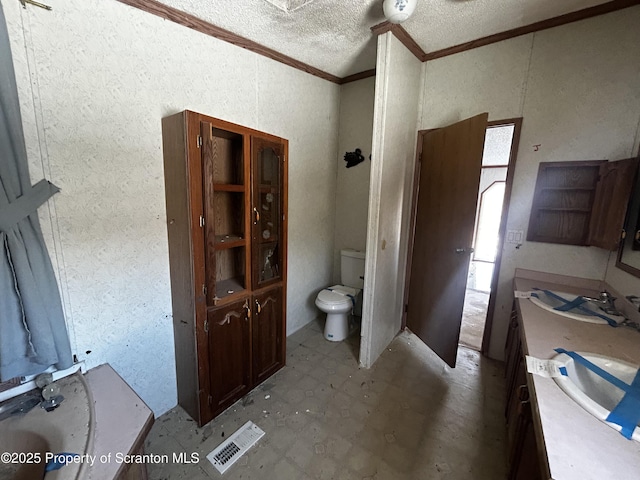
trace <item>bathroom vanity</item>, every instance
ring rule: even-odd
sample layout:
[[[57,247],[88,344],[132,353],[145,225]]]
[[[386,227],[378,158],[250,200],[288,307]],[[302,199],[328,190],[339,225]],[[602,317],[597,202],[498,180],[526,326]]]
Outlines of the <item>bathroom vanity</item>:
[[[621,434],[586,411],[559,388],[553,379],[527,373],[524,354],[543,359],[550,359],[556,355],[555,348],[563,348],[569,351],[594,353],[623,360],[631,364],[640,365],[640,332],[627,327],[613,327],[584,322],[561,316],[542,309],[526,298],[514,299],[514,307],[506,345],[507,404],[509,479],[601,480],[605,479],[628,480],[640,478],[640,443],[624,438]],[[518,291],[530,291],[535,288],[553,290],[597,297],[598,292],[611,289],[602,282],[517,269],[513,287]],[[615,305],[633,320],[638,321],[637,313],[621,299]]]
[[[146,464],[126,461],[133,456],[143,453],[144,441],[154,421],[153,413],[131,388],[109,365],[105,364],[90,370],[84,375],[78,372],[56,380],[54,384],[64,398],[54,410],[46,411],[37,404],[42,398],[38,389],[7,401],[22,401],[26,398],[36,398],[36,404],[22,413],[13,414],[0,422],[0,453],[4,454],[0,467],[0,479],[30,480],[46,478],[46,480],[147,480]],[[58,468],[44,474],[47,463],[58,463]],[[77,460],[64,460],[67,455]]]
[[[154,422],[153,412],[108,363],[89,370],[84,378],[90,389],[94,404],[95,428],[92,455],[97,459],[94,465],[88,468],[86,476],[82,479],[91,480],[147,480],[147,471],[145,463],[123,463],[117,461],[116,454],[132,456],[144,453],[144,442]],[[102,463],[99,459],[108,455],[109,461]]]
[[[162,119],[165,183],[178,395],[178,403],[202,426],[282,367],[285,363],[287,227],[287,168],[288,140],[194,112],[186,111]]]

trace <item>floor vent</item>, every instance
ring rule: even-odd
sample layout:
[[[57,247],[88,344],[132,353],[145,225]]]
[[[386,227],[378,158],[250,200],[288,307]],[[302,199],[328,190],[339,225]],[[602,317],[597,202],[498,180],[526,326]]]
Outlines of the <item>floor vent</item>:
[[[207,455],[207,458],[220,473],[223,474],[266,433],[252,422],[250,420],[228,438],[228,439]]]

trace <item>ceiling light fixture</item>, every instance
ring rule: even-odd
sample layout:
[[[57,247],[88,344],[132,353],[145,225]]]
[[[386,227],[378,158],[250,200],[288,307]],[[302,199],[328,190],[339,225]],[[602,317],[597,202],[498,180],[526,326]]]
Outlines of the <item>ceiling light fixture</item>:
[[[395,24],[401,23],[407,20],[413,13],[415,11],[417,0],[384,0],[383,7],[384,14],[388,21]]]

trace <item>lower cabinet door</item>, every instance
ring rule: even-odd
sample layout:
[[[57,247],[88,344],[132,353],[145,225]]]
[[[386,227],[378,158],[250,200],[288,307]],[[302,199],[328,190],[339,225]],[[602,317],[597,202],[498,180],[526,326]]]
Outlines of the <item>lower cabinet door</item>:
[[[216,415],[250,390],[250,332],[248,314],[249,299],[208,311],[209,366],[211,403],[212,415]]]
[[[253,297],[252,336],[253,349],[252,353],[253,365],[253,377],[252,382],[254,386],[260,383],[270,376],[283,366],[284,360],[282,313],[282,288],[278,286]]]
[[[528,400],[521,402],[519,407],[520,413],[518,419],[519,426],[516,441],[518,445],[518,450],[517,457],[513,460],[508,477],[511,480],[543,480],[541,472],[540,455],[537,445],[532,418],[531,404]]]

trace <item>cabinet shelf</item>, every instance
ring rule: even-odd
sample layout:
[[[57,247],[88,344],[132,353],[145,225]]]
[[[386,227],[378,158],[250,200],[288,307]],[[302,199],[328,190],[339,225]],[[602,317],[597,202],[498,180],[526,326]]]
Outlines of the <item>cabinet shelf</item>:
[[[244,185],[240,184],[215,183],[213,185],[213,190],[215,191],[226,192],[240,192],[240,193],[245,191],[245,189]]]
[[[220,301],[225,299],[233,295],[242,294],[246,293],[246,290],[244,286],[244,277],[240,276],[239,277],[235,277],[218,281],[216,284],[216,291],[215,302],[217,306]]]
[[[540,207],[539,206],[538,211],[560,212],[577,213],[590,213],[591,209],[584,208],[564,207]]]
[[[274,234],[273,233],[270,237],[265,239],[262,235],[259,238],[259,243],[262,245],[270,244],[274,244],[274,247],[278,242],[278,235]]]
[[[246,240],[240,235],[235,235],[217,235],[215,238],[215,250],[221,250],[226,249],[246,246]]]
[[[555,186],[553,187],[547,186],[541,188],[541,190],[548,191],[595,191],[595,187],[591,186],[579,187],[571,187]]]

